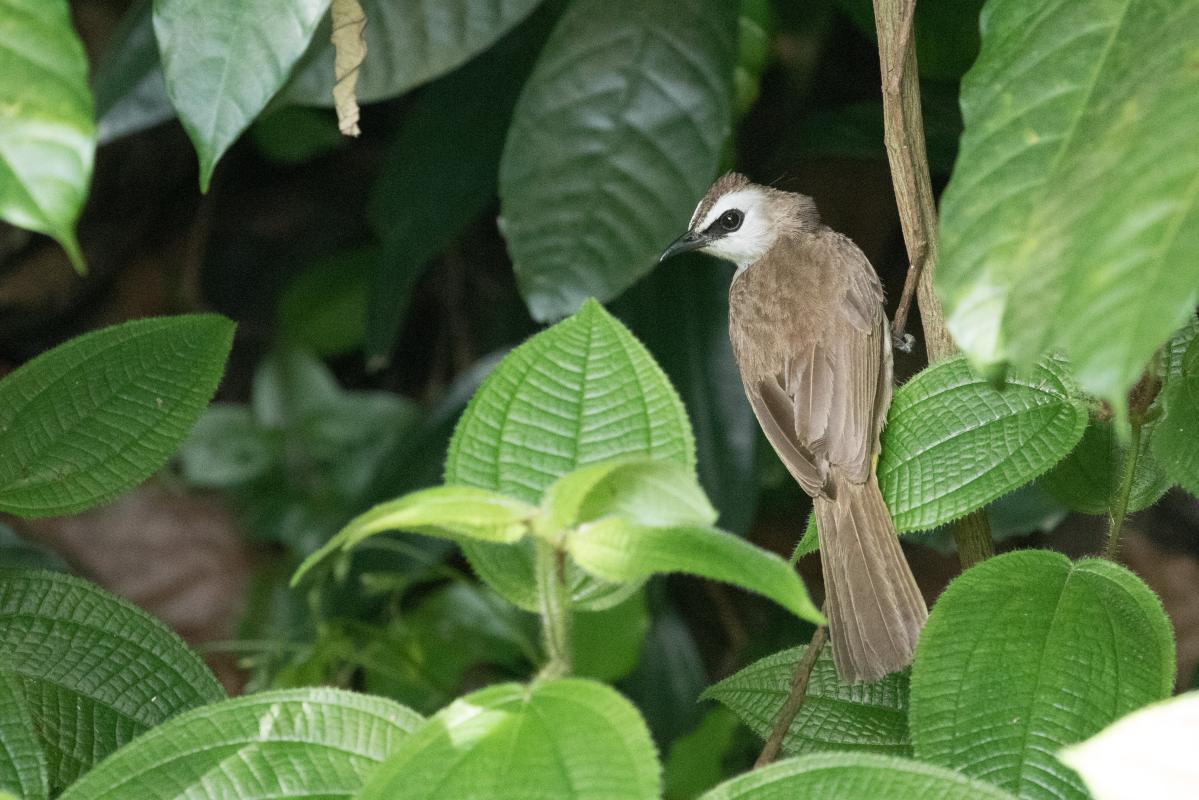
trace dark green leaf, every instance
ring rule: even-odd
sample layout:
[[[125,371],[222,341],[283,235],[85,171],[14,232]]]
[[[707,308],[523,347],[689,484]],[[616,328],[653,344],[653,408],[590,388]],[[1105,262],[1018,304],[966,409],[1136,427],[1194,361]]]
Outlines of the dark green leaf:
[[[1177,375],[1167,378],[1162,399],[1163,416],[1156,424],[1152,433],[1153,456],[1160,462],[1168,476],[1167,481],[1173,480],[1193,494],[1199,495],[1199,448],[1195,447],[1199,439],[1199,339],[1192,341],[1179,361]]]
[[[590,681],[571,679],[522,685],[502,683],[463,697],[421,725],[377,771],[359,797],[366,800],[527,800],[533,790],[542,797],[558,800],[657,800],[660,796],[660,768],[646,726],[634,706],[607,686]]]
[[[541,0],[506,0],[502,4],[486,0],[439,0],[433,4],[418,0],[360,0],[367,22],[364,34],[367,47],[367,55],[361,69],[357,92],[360,102],[372,102],[394,97],[453,69],[489,47],[506,32],[531,13]],[[334,50],[329,40],[330,30],[327,22],[317,32],[299,70],[282,94],[285,99],[300,104],[331,106],[334,80]]]
[[[250,133],[260,152],[268,158],[282,164],[297,165],[346,147],[350,140],[340,133],[336,116],[332,112],[304,107],[286,106],[258,118],[250,129]]]
[[[1064,556],[1046,551],[1018,551],[983,561],[954,581],[935,604],[919,643],[912,671],[909,720],[915,756],[997,784],[1025,798],[1085,798],[1087,794],[1077,776],[1055,758],[1058,748],[1087,738],[1127,712],[1171,694],[1175,665],[1172,629],[1156,596],[1134,574],[1111,562],[1092,558],[1073,563]]]
[[[171,630],[150,615],[80,579],[52,573],[0,570],[0,670],[13,674],[23,686],[30,715],[41,738],[48,765],[51,788],[62,789],[97,762],[138,735],[189,708],[223,699],[224,692],[211,673]]]
[[[583,526],[567,535],[566,550],[582,569],[603,580],[614,582],[634,582],[654,574],[684,573],[728,583],[768,597],[801,618],[819,624],[825,620],[812,602],[795,569],[777,555],[757,547],[746,540],[718,529],[698,526],[652,527],[631,523],[622,518],[609,518]]]
[[[720,526],[744,536],[756,509],[759,486],[756,451],[761,436],[751,408],[744,395],[728,334],[728,311],[729,271],[703,256],[685,256],[665,262],[624,294],[616,306],[618,315],[642,338],[679,392],[695,430],[699,477],[706,493],[720,512]]]
[[[425,89],[414,102],[387,153],[384,167],[372,190],[370,213],[372,224],[383,245],[369,295],[366,343],[368,362],[377,367],[387,362],[407,311],[410,294],[429,261],[453,242],[472,221],[479,218],[494,202],[500,156],[517,96],[562,4],[548,3],[487,53]]]
[[[285,348],[271,353],[261,361],[253,379],[252,398],[252,409],[256,422],[265,427],[279,429],[298,429],[309,419],[335,403],[341,396],[341,390],[332,374],[319,359],[298,348]]]
[[[572,670],[576,675],[610,683],[625,677],[637,666],[650,625],[650,620],[644,591],[638,592],[622,602],[606,610],[576,612],[572,618],[570,632]]]
[[[1110,421],[1094,420],[1087,428],[1082,439],[1070,454],[1042,478],[1041,483],[1052,495],[1072,510],[1088,514],[1107,514],[1112,501],[1112,494],[1119,489],[1127,448],[1116,434]],[[1136,469],[1128,504],[1129,513],[1141,510],[1159,500],[1172,483],[1150,448],[1156,434],[1157,424],[1147,427],[1143,434],[1138,449]]]
[[[846,684],[838,678],[830,651],[826,648],[816,659],[801,710],[789,728],[782,746],[785,753],[795,755],[828,750],[852,750],[910,756],[907,719],[908,679],[907,673],[897,673],[871,684]],[[719,701],[732,710],[760,737],[766,738],[772,730],[780,709],[788,696],[795,668],[807,648],[800,646],[767,656],[707,689],[701,697]]]
[[[95,112],[99,143],[103,144],[161,123],[176,115],[167,93],[152,23],[152,0],[136,0],[125,14],[106,46],[104,56],[93,77],[92,88],[95,98]]]
[[[965,128],[955,172],[942,198],[942,253],[936,276],[951,333],[967,354],[990,371],[1005,363],[1028,365],[1048,350],[1066,353],[1083,388],[1110,401],[1121,420],[1128,391],[1164,340],[1193,312],[1199,296],[1199,182],[1199,149],[1193,148],[1194,121],[1199,115],[1199,71],[1191,43],[1199,38],[1199,1],[1113,0],[1082,4],[1064,0],[993,0],[982,15],[982,50],[961,88]]]
[[[723,759],[734,743],[739,723],[737,717],[723,707],[716,707],[707,713],[696,729],[676,739],[670,747],[664,766],[665,797],[669,800],[690,800],[718,783],[726,775]]]
[[[190,711],[148,732],[91,771],[62,795],[62,800],[174,800],[185,796],[247,800],[270,800],[320,798],[350,800],[379,763],[398,750],[405,737],[423,721],[417,713],[388,700],[327,688],[310,688],[268,692],[227,700]]]
[[[523,296],[534,318],[548,321],[574,312],[589,295],[611,300],[655,265],[663,248],[684,229],[695,204],[715,176],[732,125],[731,79],[736,56],[737,4],[714,0],[683,0],[667,3],[633,0],[578,0],[567,9],[546,45],[518,103],[500,167],[501,224]]]
[[[47,765],[31,715],[25,701],[24,690],[20,680],[16,675],[6,671],[0,661],[0,791],[9,790],[18,792],[26,800],[47,800],[49,793]]]
[[[144,480],[162,465],[188,433],[217,389],[231,345],[234,325],[218,315],[185,315],[133,321],[83,335],[35,358],[0,382],[0,510],[29,517],[74,513],[109,500]]]
[[[918,63],[921,75],[938,80],[956,82],[974,61],[979,49],[979,15],[985,0],[923,0],[915,5],[914,26]],[[836,0],[842,9],[866,35],[875,38],[875,27],[871,0]]]
[[[0,523],[0,563],[3,567],[36,570],[44,570],[64,572],[68,571],[68,565],[60,556],[48,547],[25,539],[18,535],[7,525]]]
[[[926,800],[930,798],[984,800],[1017,800],[1014,796],[980,781],[971,779],[951,770],[899,757],[864,753],[816,753],[779,762],[732,779],[703,796],[699,800],[794,800],[807,797],[852,800],[867,798],[874,800]]]
[[[632,700],[644,715],[659,747],[664,749],[679,736],[693,728],[699,722],[701,709],[697,701],[708,679],[705,665],[694,638],[686,623],[670,605],[659,601],[652,604],[651,625],[636,669],[620,685],[621,691]],[[659,581],[649,585],[646,590],[651,598],[660,598],[665,594],[663,582]]]
[[[574,316],[537,335],[507,355],[478,390],[458,424],[447,455],[445,474],[446,483],[470,485],[501,492],[529,503],[538,503],[544,490],[558,478],[582,466],[622,456],[645,456],[695,467],[694,440],[682,405],[666,378],[644,347],[596,302],[589,302]],[[505,597],[530,611],[537,608],[531,547],[522,549],[471,543],[464,548],[475,570]],[[618,602],[630,590],[598,584],[571,567],[571,583],[576,601],[586,601],[593,607]]]
[[[375,246],[341,252],[315,262],[288,285],[279,303],[278,318],[280,332],[286,339],[309,350],[317,356],[332,356],[352,350],[362,345],[366,327],[367,299],[367,283],[379,251]],[[337,134],[336,123],[332,130]]]
[[[67,0],[0,0],[0,97],[5,98],[0,105],[0,218],[18,226],[53,236],[67,252],[77,270],[85,267],[74,229],[89,188],[96,142],[92,97],[87,85],[87,63],[81,42],[73,30]]]
[[[217,161],[258,115],[283,84],[308,45],[320,20],[326,15],[330,0],[154,0],[153,22],[169,96],[199,156],[201,190],[206,192]]]

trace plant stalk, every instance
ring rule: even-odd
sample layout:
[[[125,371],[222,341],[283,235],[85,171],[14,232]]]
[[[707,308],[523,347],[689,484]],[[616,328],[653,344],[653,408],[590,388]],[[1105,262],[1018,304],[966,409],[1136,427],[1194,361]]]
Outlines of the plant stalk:
[[[557,549],[551,542],[539,539],[536,543],[535,567],[544,645],[547,661],[538,675],[538,679],[554,679],[569,675],[571,671],[570,626],[570,592],[566,582],[565,554]]]
[[[873,0],[880,58],[886,145],[894,190],[910,265],[901,306],[897,311],[893,335],[902,342],[914,284],[923,326],[926,350],[930,364],[955,354],[956,349],[948,332],[941,303],[932,286],[938,256],[937,217],[928,164],[922,117],[919,80],[913,31],[916,0]],[[983,511],[977,511],[954,524],[952,529],[963,570],[995,553],[989,523]]]
[[[805,702],[807,689],[815,663],[826,641],[828,629],[824,626],[818,626],[802,658],[797,664],[791,680],[788,696],[781,708],[763,748],[754,765],[754,770],[772,762],[780,752],[787,733]]]
[[[1120,483],[1109,507],[1109,530],[1104,555],[1107,559],[1114,561],[1118,560],[1121,541],[1121,535],[1126,517],[1132,486],[1135,476],[1142,430],[1142,421],[1139,414],[1132,414],[1130,418],[1130,437],[1122,465]]]

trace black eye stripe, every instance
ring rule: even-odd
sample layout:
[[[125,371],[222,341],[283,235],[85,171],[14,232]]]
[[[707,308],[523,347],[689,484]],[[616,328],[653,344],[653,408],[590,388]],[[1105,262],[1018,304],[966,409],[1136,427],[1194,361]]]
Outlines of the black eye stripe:
[[[708,232],[718,235],[734,232],[740,228],[744,219],[744,213],[738,209],[728,209],[721,214],[708,228]]]

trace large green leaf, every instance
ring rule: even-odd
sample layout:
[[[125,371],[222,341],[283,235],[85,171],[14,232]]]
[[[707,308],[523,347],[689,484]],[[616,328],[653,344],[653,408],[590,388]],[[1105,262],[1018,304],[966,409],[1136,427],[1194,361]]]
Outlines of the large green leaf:
[[[42,750],[34,724],[25,701],[23,686],[17,676],[6,671],[0,661],[0,791],[7,790],[16,792],[26,800],[46,800],[49,795],[48,771],[45,754]]]
[[[1199,38],[1199,0],[1098,0],[1086,4],[1063,0],[992,0],[982,14],[982,48],[977,62],[962,82],[962,104],[965,128],[956,169],[942,199],[942,259],[936,275],[952,335],[973,360],[984,365],[1029,365],[1046,350],[1060,350],[1069,356],[1082,386],[1123,410],[1126,392],[1167,337],[1194,310],[1199,292],[1199,149],[1194,147],[1194,120],[1199,117],[1199,77],[1192,43]]]
[[[1177,375],[1167,375],[1162,398],[1163,417],[1155,424],[1152,438],[1153,454],[1164,468],[1169,477],[1193,494],[1199,495],[1199,443],[1199,338],[1191,341],[1182,357],[1177,360]]]
[[[864,753],[817,753],[778,762],[732,779],[703,795],[699,800],[796,800],[800,797],[845,800],[916,800],[969,798],[973,800],[1017,800],[1014,796],[989,785],[944,768],[899,757]]]
[[[91,94],[87,85],[87,63],[81,42],[73,30],[67,0],[0,0],[0,95],[5,99],[0,105],[0,218],[13,224],[53,236],[62,245],[79,271],[85,266],[73,229],[86,197],[92,172],[96,137]]]
[[[453,69],[487,48],[529,14],[542,0],[440,0],[430,3],[419,0],[360,0],[367,22],[364,34],[368,49],[357,86],[357,94],[361,102],[371,102],[396,96]],[[300,69],[283,93],[284,99],[301,104],[332,106],[334,51],[329,39],[329,27],[326,22],[318,31]]]
[[[797,572],[789,563],[737,536],[714,528],[698,526],[653,527],[632,523],[622,518],[609,518],[581,527],[567,536],[565,549],[582,569],[602,580],[614,582],[638,582],[654,574],[684,573],[732,584],[768,597],[801,618],[820,624],[824,618],[811,600]]]
[[[729,269],[702,255],[678,257],[665,262],[621,297],[613,309],[645,343],[679,391],[695,431],[699,477],[707,495],[720,512],[720,527],[744,535],[756,510],[758,489],[757,448],[761,435],[749,403],[745,400],[728,333]]]
[[[298,585],[304,574],[334,551],[351,549],[370,536],[387,531],[404,531],[461,541],[473,539],[504,544],[519,542],[530,530],[538,508],[498,493],[473,487],[443,486],[413,492],[398,499],[380,504],[355,518],[321,548],[306,559],[292,578],[292,586]]]
[[[1049,357],[1025,374],[1014,376],[999,390],[971,372],[963,358],[940,362],[919,374],[896,392],[883,436],[883,448],[878,467],[879,482],[899,530],[931,529],[968,513],[1017,488],[1045,471],[1071,451],[1082,435],[1088,418],[1084,401],[1077,395],[1062,363]]]
[[[23,686],[28,707],[46,755],[52,789],[65,787],[110,753],[147,730],[185,710],[223,699],[225,694],[211,673],[177,636],[152,616],[80,579],[54,573],[0,570],[0,669],[16,677]]]
[[[281,798],[353,798],[373,769],[394,751],[422,720],[418,714],[390,700],[326,688],[308,688],[267,692],[228,700],[192,710],[152,730],[87,774],[62,795],[63,800],[174,800],[181,797],[234,798],[241,800],[275,800]]]
[[[446,460],[446,483],[469,485],[500,492],[533,504],[556,479],[579,467],[622,456],[642,456],[672,461],[694,469],[694,439],[681,402],[644,347],[596,302],[589,302],[574,316],[531,338],[504,358],[475,394],[456,427]],[[531,547],[515,548],[473,543],[463,546],[475,570],[505,597],[530,611],[538,608]],[[630,591],[598,584],[571,566],[570,579],[575,598],[594,607],[616,603]]]
[[[93,75],[92,88],[94,94],[98,142],[102,144],[156,125],[173,117],[175,112],[167,92],[153,27],[152,0],[137,0],[129,9],[107,43],[103,58]]]
[[[516,107],[500,170],[501,222],[523,296],[536,320],[554,319],[575,311],[589,295],[609,300],[653,268],[662,249],[684,228],[695,204],[715,176],[732,124],[731,82],[735,59],[738,4],[717,0],[578,0],[567,9],[546,45]]]
[[[1157,597],[1133,573],[1107,560],[1087,559],[1072,564],[1065,556],[1047,551],[1019,551],[983,561],[955,580],[937,601],[919,642],[912,670],[909,721],[915,756],[994,783],[1026,798],[1086,798],[1086,793],[1077,776],[1055,758],[1058,748],[1085,739],[1127,712],[1171,694],[1175,665],[1172,629]]]
[[[169,96],[199,156],[201,190],[206,192],[215,164],[284,84],[312,38],[316,27],[329,8],[329,0],[154,0],[153,21]]]
[[[165,462],[193,425],[216,390],[232,341],[233,323],[218,315],[186,315],[133,321],[86,334],[33,359],[0,382],[0,511],[31,517],[73,513],[104,502],[145,479]]]
[[[1049,357],[1025,374],[1012,376],[1000,390],[972,372],[964,358],[947,359],[926,369],[896,391],[884,433],[877,473],[881,489],[899,532],[930,530],[983,506],[1039,476],[1072,451],[1083,434],[1088,420],[1086,404],[1075,390],[1062,361]],[[818,549],[815,523],[811,520],[794,556],[799,557]]]
[[[1199,716],[1199,692],[1192,691],[1138,710],[1124,717],[1084,742],[1068,747],[1059,754],[1060,759],[1078,771],[1095,800],[1130,800],[1134,798],[1189,798],[1199,783],[1199,764],[1194,757],[1192,746]]]
[[[1081,440],[1071,453],[1042,478],[1041,483],[1054,497],[1071,510],[1089,514],[1106,514],[1121,483],[1124,463],[1128,449],[1127,444],[1121,442],[1111,422],[1096,420],[1088,426]],[[1137,462],[1127,508],[1128,512],[1139,511],[1156,502],[1172,484],[1151,449],[1151,444],[1156,438],[1158,427],[1156,423],[1144,430],[1138,447]]]
[[[526,800],[532,796],[565,800],[655,800],[660,797],[660,768],[644,722],[631,704],[612,689],[592,681],[570,679],[525,685],[507,684],[490,687],[461,698],[418,727],[373,776],[359,800],[438,800]]]
[[[494,203],[500,157],[517,97],[562,3],[549,2],[482,56],[420,92],[386,154],[384,166],[372,190],[370,213],[372,224],[383,245],[370,289],[366,334],[367,359],[372,366],[381,366],[389,357],[408,309],[410,294],[431,259],[441,252]]]
[[[828,750],[857,750],[898,755],[910,755],[907,718],[908,678],[907,673],[896,673],[870,684],[847,684],[838,679],[830,651],[826,649],[818,657],[813,667],[802,708],[789,728],[782,745],[784,753],[795,755]],[[719,701],[736,713],[755,733],[764,738],[768,736],[789,693],[794,670],[808,647],[800,646],[767,656],[705,690],[702,697]]]

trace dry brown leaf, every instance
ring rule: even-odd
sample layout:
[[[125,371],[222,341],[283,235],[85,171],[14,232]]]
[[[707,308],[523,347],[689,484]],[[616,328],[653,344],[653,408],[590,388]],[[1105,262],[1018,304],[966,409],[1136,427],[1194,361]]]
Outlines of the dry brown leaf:
[[[331,40],[335,49],[335,60],[334,64],[335,80],[333,94],[340,132],[348,136],[358,136],[361,132],[358,123],[360,113],[356,93],[356,86],[360,69],[367,52],[367,47],[363,34],[366,22],[365,13],[357,0],[332,0],[331,10],[332,22],[332,33]]]

